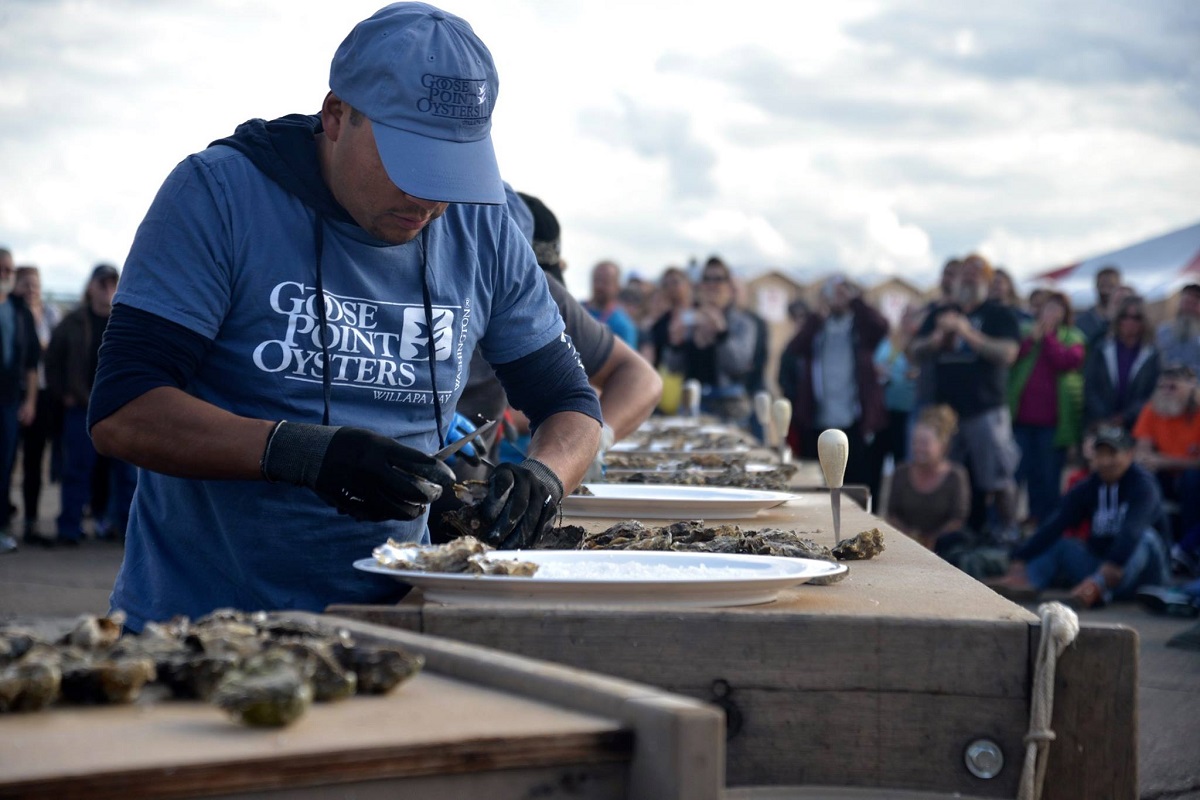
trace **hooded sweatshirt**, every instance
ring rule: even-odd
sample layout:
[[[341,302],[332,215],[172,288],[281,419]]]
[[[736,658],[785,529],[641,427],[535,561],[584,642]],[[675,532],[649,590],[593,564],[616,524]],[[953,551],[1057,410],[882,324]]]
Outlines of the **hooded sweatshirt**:
[[[1095,555],[1108,562],[1123,566],[1132,554],[1144,532],[1155,526],[1161,513],[1161,493],[1155,476],[1134,462],[1115,483],[1107,484],[1094,473],[1072,487],[1064,496],[1056,511],[1030,538],[1013,552],[1012,557],[1016,560],[1027,562],[1042,554],[1061,536],[1065,529],[1074,527],[1087,520],[1092,523],[1086,547]]]
[[[562,409],[601,416],[530,249],[502,206],[453,204],[414,241],[398,246],[376,240],[355,224],[322,182],[317,154],[318,117],[294,115],[271,122],[255,120],[179,164],[163,185],[135,237],[117,295],[91,406],[91,425],[154,385],[176,385],[208,403],[246,417],[365,427],[427,453],[437,449],[468,375],[470,356],[477,346],[491,363],[508,367],[508,380],[536,369],[534,363],[554,362],[554,378],[530,383]],[[386,540],[427,541],[425,520],[360,523],[338,513],[306,488],[260,481],[189,480],[141,470],[130,518],[124,560],[111,603],[126,612],[131,627],[181,614],[196,617],[217,608],[321,610],[331,602],[388,602],[402,595],[397,582],[356,571],[352,565]]]

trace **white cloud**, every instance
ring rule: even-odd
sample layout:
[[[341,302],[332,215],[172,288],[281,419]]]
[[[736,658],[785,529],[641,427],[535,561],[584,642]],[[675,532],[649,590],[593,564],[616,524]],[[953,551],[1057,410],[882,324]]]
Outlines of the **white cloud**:
[[[446,0],[446,8],[467,18],[492,49],[502,75],[494,138],[505,175],[517,188],[540,196],[561,218],[572,289],[582,294],[591,265],[607,256],[654,276],[665,266],[718,251],[738,269],[896,271],[932,277],[947,254],[988,250],[1020,275],[1196,221],[1195,186],[1200,182],[1200,107],[1193,45],[1200,15],[1187,4],[1146,5],[1133,0],[1068,0],[1062,9],[1031,0],[972,7],[950,0],[858,0],[849,3],[801,2],[782,15],[776,3],[748,0],[732,12],[707,0],[600,4],[573,0]],[[43,266],[47,287],[72,294],[98,259],[120,262],[154,192],[173,165],[250,117],[316,110],[326,86],[329,56],[354,23],[373,12],[383,0],[354,0],[332,5],[306,0],[194,0],[186,4],[114,0],[11,0],[0,11],[0,105],[8,122],[0,134],[0,244]]]

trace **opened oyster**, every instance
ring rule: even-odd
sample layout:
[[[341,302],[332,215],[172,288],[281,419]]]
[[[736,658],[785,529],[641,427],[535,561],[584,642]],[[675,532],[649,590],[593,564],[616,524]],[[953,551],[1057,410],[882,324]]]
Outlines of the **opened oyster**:
[[[472,536],[462,536],[443,545],[413,546],[390,540],[373,551],[376,561],[383,566],[399,570],[482,575],[502,575],[528,577],[536,573],[538,565],[530,562],[505,559],[490,559],[487,554],[495,550]]]

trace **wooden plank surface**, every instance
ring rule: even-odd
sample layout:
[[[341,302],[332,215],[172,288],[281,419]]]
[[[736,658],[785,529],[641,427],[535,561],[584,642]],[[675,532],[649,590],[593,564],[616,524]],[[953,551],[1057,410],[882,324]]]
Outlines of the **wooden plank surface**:
[[[1117,625],[1091,625],[1082,627],[1075,643],[1067,648],[1058,661],[1051,728],[1057,736],[1051,747],[1047,766],[1046,797],[1055,800],[1088,800],[1101,797],[1117,800],[1134,800],[1138,795],[1137,743],[1138,739],[1137,691],[1138,675],[1138,639],[1136,630]],[[1041,632],[1040,624],[1031,627],[1030,653],[1035,657]]]
[[[614,720],[577,712],[424,672],[391,694],[377,697],[357,696],[341,702],[314,705],[296,724],[280,730],[250,729],[233,723],[220,710],[200,702],[164,702],[147,705],[84,708],[62,707],[34,714],[0,716],[0,797],[54,792],[58,797],[128,797],[137,794],[187,796],[196,791],[276,788],[378,778],[629,760],[632,744],[628,730]]]

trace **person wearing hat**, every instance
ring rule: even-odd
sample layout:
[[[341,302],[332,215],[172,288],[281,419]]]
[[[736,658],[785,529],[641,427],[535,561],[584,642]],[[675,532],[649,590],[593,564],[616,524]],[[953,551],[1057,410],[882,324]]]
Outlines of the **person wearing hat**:
[[[12,508],[8,499],[11,476],[22,426],[32,422],[35,413],[38,390],[37,368],[41,359],[41,349],[33,316],[23,301],[12,295],[16,282],[16,268],[11,251],[0,247],[0,479],[6,491],[0,501],[0,553],[15,552],[19,546],[10,531]]]
[[[1161,494],[1155,477],[1134,461],[1133,438],[1122,426],[1103,425],[1091,435],[1091,474],[1068,490],[1050,518],[1042,522],[1034,534],[1012,552],[1009,574],[989,585],[1010,596],[1022,596],[1056,586],[1070,588],[1072,603],[1082,608],[1093,607],[1115,600],[1132,600],[1140,587],[1162,585],[1167,577],[1166,552],[1156,526],[1161,525]],[[1062,536],[1065,530],[1087,520],[1092,523],[1086,541]]]
[[[951,459],[966,466],[973,486],[971,525],[977,530],[985,529],[988,508],[993,512],[991,538],[999,544],[1012,544],[1017,538],[1015,476],[1021,454],[1014,438],[1007,398],[1008,372],[1018,356],[1020,336],[1018,322],[1010,310],[987,298],[993,270],[984,257],[969,254],[949,277],[949,293],[944,302],[931,309],[906,352],[911,360],[933,371],[933,401],[948,404],[959,416],[959,429],[951,446]]]
[[[597,451],[601,411],[528,244],[504,209],[505,193],[489,135],[499,85],[492,56],[465,20],[423,3],[393,3],[356,25],[335,53],[321,113],[251,121],[178,165],[153,202],[131,248],[101,356],[89,421],[96,447],[140,466],[123,563],[110,600],[133,628],[178,614],[198,616],[219,608],[323,610],[331,602],[388,603],[404,594],[399,582],[357,571],[352,565],[386,540],[426,542],[428,505],[452,487],[453,471],[430,454],[442,447],[477,347],[495,368],[512,401],[527,413],[535,431],[526,461],[497,467],[481,507],[490,544],[525,546],[553,519],[562,496],[577,484]]]
[[[62,459],[60,513],[56,521],[56,543],[76,547],[83,537],[82,525],[85,507],[91,505],[97,538],[119,538],[123,533],[136,477],[134,469],[128,463],[115,459],[105,464],[107,491],[103,502],[93,491],[93,474],[97,467],[98,455],[88,434],[87,421],[91,392],[95,381],[101,344],[111,317],[113,299],[121,275],[112,264],[102,263],[94,267],[85,286],[81,304],[63,318],[53,331],[44,356],[47,390],[56,408],[61,409],[62,420],[59,435]]]

